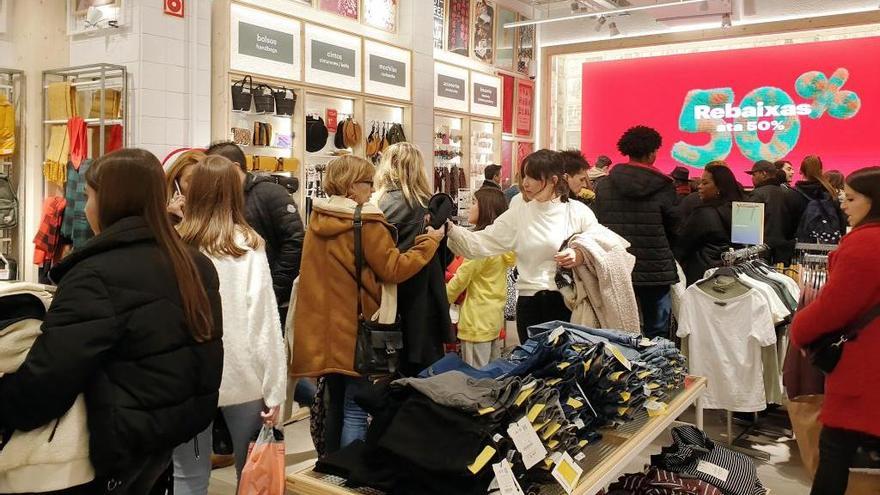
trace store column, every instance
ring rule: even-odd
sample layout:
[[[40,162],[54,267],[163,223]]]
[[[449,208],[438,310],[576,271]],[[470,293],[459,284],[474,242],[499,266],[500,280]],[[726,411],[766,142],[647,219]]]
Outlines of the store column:
[[[422,152],[425,162],[426,172],[430,178],[434,176],[431,172],[433,155],[433,121],[434,107],[433,90],[434,64],[432,26],[432,17],[428,15],[418,15],[414,14],[400,20],[404,22],[409,22],[412,35],[413,75],[413,123],[411,140]]]

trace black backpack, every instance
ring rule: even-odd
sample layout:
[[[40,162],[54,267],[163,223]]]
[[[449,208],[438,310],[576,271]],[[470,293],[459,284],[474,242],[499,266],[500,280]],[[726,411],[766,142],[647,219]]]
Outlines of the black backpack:
[[[796,236],[799,242],[826,244],[836,244],[840,241],[842,229],[841,220],[834,200],[824,192],[821,199],[812,198],[798,190],[808,201],[806,208],[799,222]]]
[[[17,226],[19,213],[19,206],[17,198],[8,177],[4,174],[0,174],[0,229],[11,229]]]

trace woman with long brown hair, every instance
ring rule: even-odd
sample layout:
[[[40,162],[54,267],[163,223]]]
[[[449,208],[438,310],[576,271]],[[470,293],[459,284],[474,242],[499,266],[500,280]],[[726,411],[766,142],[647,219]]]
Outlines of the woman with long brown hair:
[[[199,149],[191,149],[181,154],[173,163],[166,173],[166,194],[169,199],[168,206],[168,212],[175,216],[177,221],[183,218],[186,199],[195,165],[206,156],[204,151]]]
[[[101,494],[115,488],[114,494],[146,494],[168,465],[173,448],[209,426],[217,404],[223,356],[217,273],[207,258],[183,244],[168,220],[163,171],[155,156],[141,149],[123,149],[98,158],[86,173],[87,191],[86,217],[96,236],[61,262],[50,273],[59,286],[35,343],[17,372],[0,377],[0,429],[29,430],[59,418],[82,392],[85,396],[91,461],[97,478],[89,485],[76,487],[62,493]],[[65,476],[58,471],[48,476]]]
[[[199,249],[216,265],[222,303],[224,362],[219,404],[232,438],[236,469],[239,476],[244,465],[250,440],[263,424],[275,425],[286,391],[286,366],[280,324],[264,242],[245,220],[242,181],[236,166],[224,157],[213,155],[205,158],[195,166],[189,191],[186,216],[177,227],[183,241]],[[174,451],[175,494],[206,494],[210,475],[211,427]]]

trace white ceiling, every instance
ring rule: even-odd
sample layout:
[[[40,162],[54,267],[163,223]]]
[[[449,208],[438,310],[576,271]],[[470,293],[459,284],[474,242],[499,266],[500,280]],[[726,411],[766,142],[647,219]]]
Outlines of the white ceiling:
[[[880,9],[880,0],[707,0],[705,4],[700,3],[641,11],[611,18],[600,28],[596,18],[584,18],[544,24],[540,28],[540,44],[546,46],[610,39],[608,26],[612,21],[616,24],[621,36],[628,37],[721,26],[722,14],[729,13],[733,25],[754,24],[796,18],[805,18],[836,14]],[[572,0],[533,0],[536,17],[543,18],[572,15]],[[599,5],[643,5],[667,2],[671,0],[580,0],[589,9],[597,10]]]

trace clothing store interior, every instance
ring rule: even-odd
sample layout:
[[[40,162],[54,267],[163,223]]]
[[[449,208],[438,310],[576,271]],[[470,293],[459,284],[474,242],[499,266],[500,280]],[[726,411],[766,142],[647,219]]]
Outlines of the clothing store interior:
[[[871,0],[0,0],[0,493],[61,495],[880,495],[880,52],[880,3]]]

